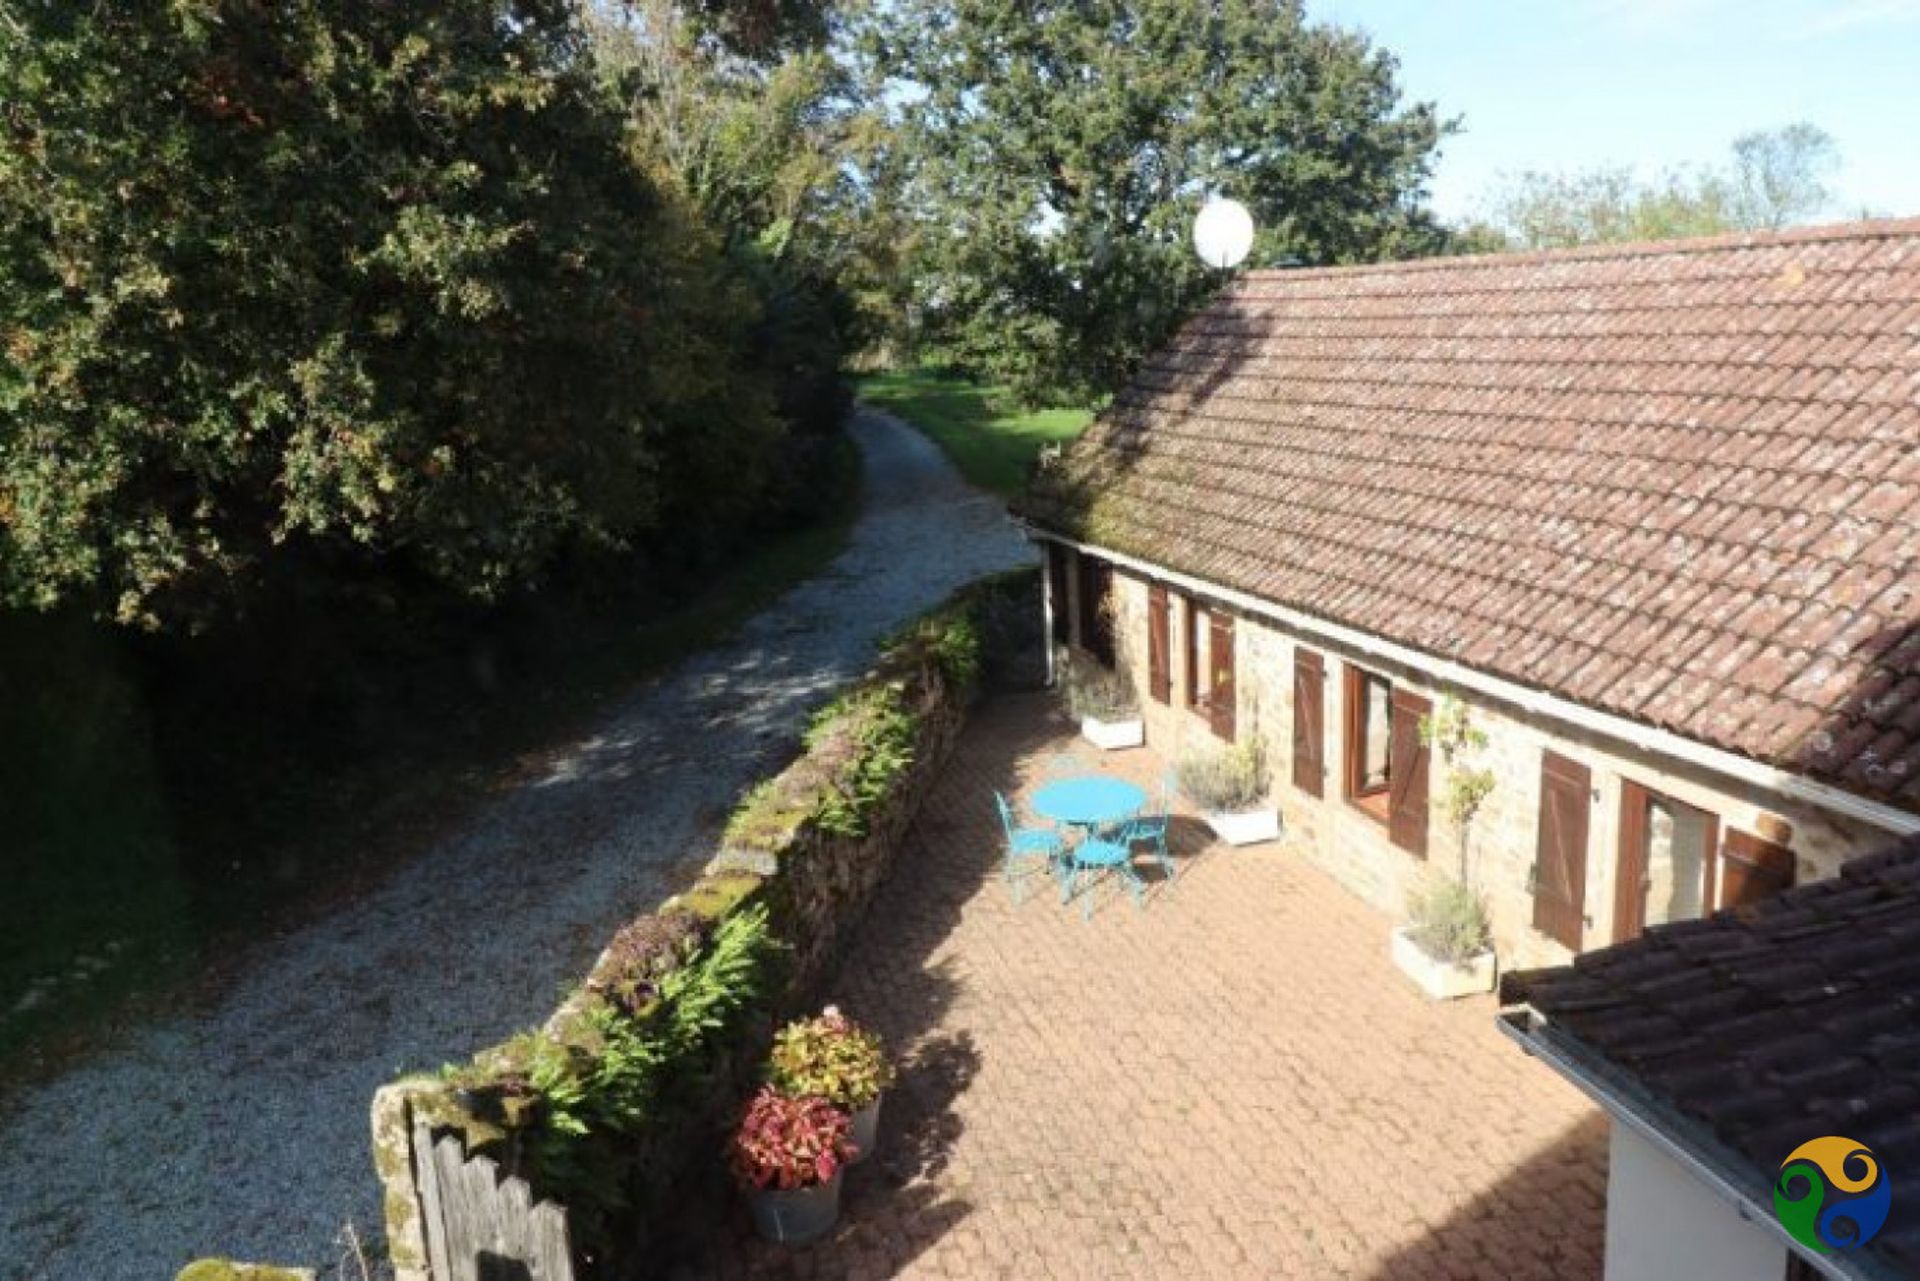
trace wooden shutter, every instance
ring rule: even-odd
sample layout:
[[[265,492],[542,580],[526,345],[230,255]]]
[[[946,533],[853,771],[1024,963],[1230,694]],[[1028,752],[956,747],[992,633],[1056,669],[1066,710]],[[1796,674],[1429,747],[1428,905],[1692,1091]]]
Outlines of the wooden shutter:
[[[1591,781],[1587,767],[1548,751],[1543,753],[1533,896],[1533,927],[1577,952],[1583,945],[1584,903]]]
[[[1150,584],[1148,595],[1148,656],[1150,693],[1155,700],[1163,704],[1169,703],[1171,695],[1171,683],[1169,657],[1170,639],[1170,608],[1167,588],[1162,584]]]
[[[1048,547],[1048,566],[1051,607],[1052,640],[1057,644],[1065,645],[1071,642],[1072,626],[1070,607],[1069,580],[1073,550],[1060,544],[1050,543]]]
[[[1722,848],[1723,880],[1719,904],[1723,907],[1735,907],[1759,901],[1791,887],[1795,878],[1794,858],[1790,848],[1735,829],[1727,829]]]
[[[1389,837],[1394,845],[1423,859],[1427,855],[1429,792],[1429,753],[1419,734],[1420,721],[1432,711],[1429,700],[1395,687],[1391,695]]]
[[[1297,646],[1294,652],[1293,689],[1293,782],[1298,789],[1316,797],[1323,796],[1324,768],[1324,668],[1321,654]]]
[[[1208,720],[1213,733],[1222,740],[1233,741],[1236,737],[1236,707],[1234,633],[1233,617],[1217,611],[1209,611],[1211,676],[1208,697]]]

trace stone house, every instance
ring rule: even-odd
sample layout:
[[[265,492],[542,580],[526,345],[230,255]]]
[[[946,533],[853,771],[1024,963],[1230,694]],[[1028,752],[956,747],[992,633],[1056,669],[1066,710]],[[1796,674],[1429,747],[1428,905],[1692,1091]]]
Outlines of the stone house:
[[[1289,849],[1391,912],[1426,878],[1465,873],[1486,898],[1503,965],[1540,965],[1822,877],[1920,823],[1920,221],[1867,223],[1764,236],[1243,275],[1166,345],[1075,445],[1045,463],[1014,510],[1046,551],[1048,627],[1079,661],[1112,665],[1136,688],[1151,744],[1170,757],[1252,737],[1261,741]],[[1453,699],[1486,742],[1448,754],[1422,743],[1421,721]],[[1453,778],[1485,769],[1495,784],[1464,829],[1449,816]]]

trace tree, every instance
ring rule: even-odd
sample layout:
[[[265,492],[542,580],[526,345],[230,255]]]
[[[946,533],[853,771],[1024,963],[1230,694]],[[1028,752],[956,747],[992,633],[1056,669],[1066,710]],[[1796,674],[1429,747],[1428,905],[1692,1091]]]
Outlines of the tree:
[[[1817,215],[1831,200],[1822,178],[1838,164],[1834,141],[1817,127],[1805,123],[1742,135],[1734,144],[1730,166],[1674,169],[1650,181],[1639,179],[1629,167],[1610,167],[1566,174],[1529,172],[1514,180],[1495,198],[1491,221],[1522,248],[1543,249],[1587,244],[1658,240],[1746,231],[1775,230]]]
[[[1627,167],[1609,167],[1567,174],[1529,172],[1514,180],[1498,198],[1492,221],[1521,248],[1538,249],[1711,235],[1736,229],[1729,192],[1720,180],[1682,172],[1669,173],[1654,181],[1643,182]]]
[[[1838,145],[1827,132],[1806,121],[1775,130],[1750,132],[1735,140],[1733,181],[1738,222],[1745,229],[1776,230],[1814,218],[1830,205],[1832,196],[1824,181],[1839,167]]]
[[[904,151],[902,199],[925,245],[913,268],[930,339],[947,358],[1010,380],[1030,399],[1079,400],[1113,390],[1221,281],[1190,250],[1190,224],[1205,195],[1217,191],[1250,204],[1260,228],[1255,263],[1345,263],[1435,251],[1446,238],[1421,205],[1435,148],[1448,129],[1429,104],[1404,104],[1393,58],[1354,32],[1308,22],[1299,0],[1046,0],[1015,7],[989,0],[903,0],[883,7],[863,47],[887,76]]]
[[[754,299],[753,320],[735,357],[741,372],[759,371],[773,391],[779,417],[792,431],[777,473],[779,487],[803,509],[829,500],[836,491],[817,474],[851,399],[840,369],[856,324],[841,279],[848,267],[840,229],[856,196],[842,157],[859,108],[840,65],[813,39],[766,40],[747,51],[710,35],[708,13],[666,0],[627,0],[588,10],[596,60],[623,105],[636,158],[655,183],[674,192],[720,247],[719,270]],[[800,33],[824,36],[825,13],[814,7],[792,21]],[[699,504],[706,496],[691,492],[680,497]]]
[[[488,598],[528,581],[570,548],[628,548],[720,530],[754,512],[782,431],[769,378],[742,377],[735,361],[759,320],[751,292],[717,265],[720,242],[633,161],[626,118],[604,91],[570,0],[455,0],[432,6],[182,0],[168,5],[9,4],[0,36],[0,446],[0,603],[46,607],[77,598],[125,621],[156,625],[211,616],[272,563],[372,567]],[[702,502],[675,510],[669,500],[704,484]]]

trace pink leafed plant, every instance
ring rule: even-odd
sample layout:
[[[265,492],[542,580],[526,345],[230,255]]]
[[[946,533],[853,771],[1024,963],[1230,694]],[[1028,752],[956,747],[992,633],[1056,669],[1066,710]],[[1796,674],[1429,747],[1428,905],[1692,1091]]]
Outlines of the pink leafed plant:
[[[770,1087],[763,1087],[748,1104],[729,1148],[730,1166],[742,1187],[749,1190],[788,1191],[829,1183],[856,1151],[848,1137],[851,1120],[845,1112],[820,1096],[789,1097]]]

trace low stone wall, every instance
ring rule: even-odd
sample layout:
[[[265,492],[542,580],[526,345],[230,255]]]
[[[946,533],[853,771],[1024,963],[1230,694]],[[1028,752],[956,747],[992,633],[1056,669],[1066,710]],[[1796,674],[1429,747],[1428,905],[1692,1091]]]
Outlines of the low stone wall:
[[[388,1247],[397,1281],[427,1281],[431,1226],[423,1210],[420,1140],[456,1135],[469,1157],[487,1157],[509,1176],[527,1178],[532,1198],[555,1195],[541,1180],[542,1161],[573,1141],[603,1174],[592,1188],[591,1232],[577,1206],[567,1205],[576,1255],[585,1275],[633,1273],[660,1239],[663,1206],[690,1171],[716,1172],[722,1137],[763,1056],[775,1022],[819,1001],[819,983],[834,971],[852,929],[892,869],[903,838],[961,729],[982,668],[981,640],[999,614],[1027,609],[1033,575],[1023,572],[966,589],[890,641],[876,667],[816,719],[801,757],[743,798],[719,851],[695,885],[622,931],[581,986],[539,1031],[481,1054],[468,1069],[396,1082],[377,1092],[372,1109],[375,1166],[384,1186]],[[619,1036],[655,1036],[665,1060],[619,1133],[571,1137],[542,1130],[551,1111],[540,1092],[596,1089],[610,1045]],[[760,989],[752,1004],[712,1015],[718,1025],[691,1035],[673,1003],[706,964],[729,924],[768,935],[743,983]]]

